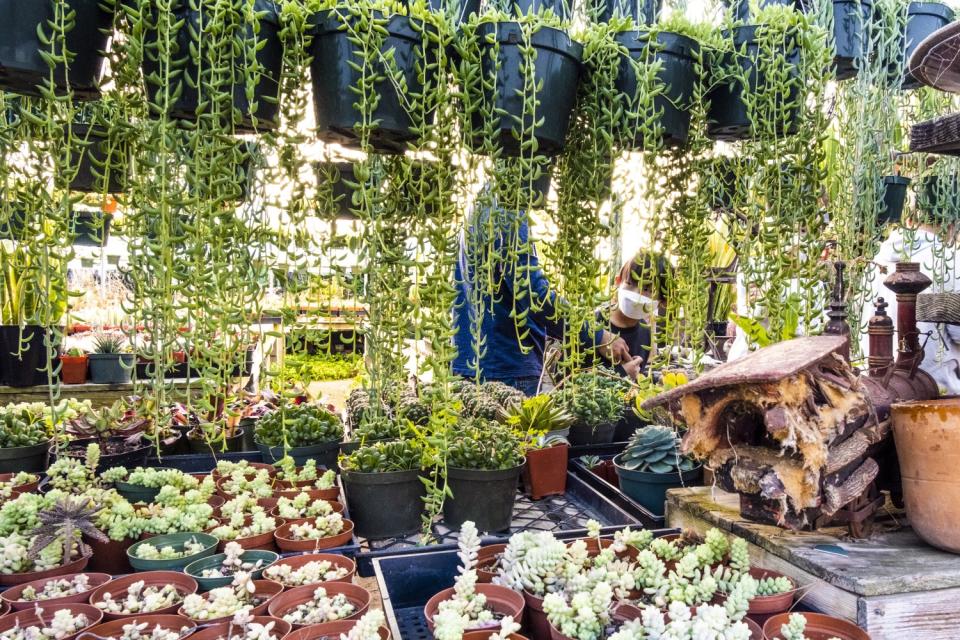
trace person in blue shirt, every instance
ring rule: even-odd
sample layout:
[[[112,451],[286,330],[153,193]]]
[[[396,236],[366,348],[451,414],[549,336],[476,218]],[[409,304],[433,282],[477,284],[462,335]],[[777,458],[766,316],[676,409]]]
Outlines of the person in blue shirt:
[[[562,301],[551,287],[539,264],[537,254],[529,237],[528,218],[523,211],[508,211],[497,205],[494,197],[492,207],[474,211],[461,238],[458,261],[455,274],[457,293],[454,315],[456,356],[452,367],[455,374],[470,378],[476,377],[478,365],[481,381],[499,381],[514,387],[530,397],[538,392],[547,337],[561,340],[566,328],[557,310]],[[610,361],[617,363],[631,361],[629,348],[624,340],[605,330],[592,331],[584,324],[579,329],[579,338],[584,348],[596,348]],[[495,294],[489,295],[488,273],[475,273],[477,264],[494,264]],[[478,329],[481,340],[478,357],[474,334]],[[508,259],[508,246],[516,246],[516,257]],[[518,328],[515,316],[525,316],[525,325]],[[477,259],[491,249],[495,253],[487,260]],[[493,242],[486,242],[491,229],[496,235]]]

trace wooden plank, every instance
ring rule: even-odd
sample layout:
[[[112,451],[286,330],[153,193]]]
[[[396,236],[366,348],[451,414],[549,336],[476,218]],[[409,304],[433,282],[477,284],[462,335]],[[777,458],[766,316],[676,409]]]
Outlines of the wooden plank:
[[[860,599],[856,622],[871,634],[873,640],[955,640],[959,636],[957,604],[960,600],[960,588],[953,588],[905,594],[878,596]]]

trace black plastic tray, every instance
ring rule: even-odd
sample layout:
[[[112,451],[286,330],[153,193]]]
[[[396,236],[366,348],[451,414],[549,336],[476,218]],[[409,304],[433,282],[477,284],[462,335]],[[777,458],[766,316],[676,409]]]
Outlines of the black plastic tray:
[[[427,600],[440,591],[453,586],[458,571],[459,559],[455,549],[438,550],[422,550],[416,553],[407,553],[381,556],[373,559],[372,563],[388,624],[393,638],[405,640],[433,640],[433,636],[428,630],[422,613]],[[571,539],[586,536],[585,530],[557,533],[559,539]],[[655,531],[657,536],[678,533],[676,529]],[[622,527],[607,527],[605,533],[609,534]],[[494,541],[485,539],[484,545]]]
[[[628,513],[646,528],[656,529],[665,526],[665,516],[653,513],[621,492],[619,488],[611,484],[589,470],[579,457],[571,453],[568,465],[568,470],[601,495],[621,509]],[[604,460],[610,460],[616,453],[598,456]],[[584,455],[598,455],[596,454],[580,454]]]

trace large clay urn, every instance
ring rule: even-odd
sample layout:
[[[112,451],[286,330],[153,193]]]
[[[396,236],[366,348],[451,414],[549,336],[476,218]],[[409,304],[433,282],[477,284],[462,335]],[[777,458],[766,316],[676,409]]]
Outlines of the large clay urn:
[[[955,553],[960,553],[960,487],[960,396],[935,400],[914,401],[895,404],[891,407],[892,421],[897,452],[900,463],[904,498],[909,521],[917,535],[932,546]]]

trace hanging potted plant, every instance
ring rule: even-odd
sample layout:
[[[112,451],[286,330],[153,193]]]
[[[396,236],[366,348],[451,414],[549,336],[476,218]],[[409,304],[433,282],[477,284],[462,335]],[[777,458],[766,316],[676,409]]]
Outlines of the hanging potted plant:
[[[878,224],[882,225],[891,223],[896,224],[901,221],[902,214],[906,199],[908,188],[911,182],[910,178],[897,175],[883,176],[883,206],[878,215]]]
[[[335,468],[340,445],[344,432],[340,418],[326,407],[315,404],[304,403],[296,405],[288,404],[261,418],[256,429],[255,440],[265,462],[275,462],[287,456],[293,458],[296,464],[302,466],[310,458],[316,460],[317,464],[327,469]]]
[[[17,0],[1,0],[0,5],[0,24],[4,25],[0,38],[3,45],[0,49],[0,86],[7,90],[22,94],[40,96],[53,71],[54,91],[60,94],[72,90],[75,99],[91,99],[99,96],[99,81],[113,26],[113,10],[97,0],[67,0],[63,2],[36,2],[24,3]],[[51,41],[58,43],[51,58]]]
[[[621,490],[626,495],[640,504],[655,515],[663,515],[666,489],[675,487],[688,486],[699,481],[702,471],[702,467],[680,453],[680,441],[675,431],[668,427],[652,425],[638,429],[623,452],[613,459]]]
[[[70,222],[70,227],[74,245],[101,247],[105,246],[109,236],[110,227],[112,216],[101,212],[85,210],[78,210],[74,209],[71,213]]]
[[[571,445],[576,446],[607,443],[612,442],[616,427],[626,410],[625,396],[627,387],[619,375],[609,369],[597,368],[576,373],[564,382],[559,392],[558,402],[574,419],[570,429],[569,440]]]
[[[409,15],[394,13],[390,5],[379,0],[364,0],[321,10],[312,17],[311,72],[317,128],[321,140],[359,149],[361,138],[368,134],[371,147],[382,153],[403,153],[408,143],[417,139],[416,120],[409,105],[410,97],[420,95],[431,83],[437,67],[425,58],[432,35],[425,35],[426,30],[439,28],[440,23],[431,12],[416,12],[416,5],[408,6]],[[329,69],[339,69],[337,74],[330,74]]]
[[[425,488],[420,479],[423,452],[418,442],[411,440],[399,440],[390,442],[379,442],[369,446],[361,447],[341,460],[343,485],[347,503],[358,536],[370,539],[378,539],[409,535],[420,528],[424,507]]]
[[[563,28],[565,16],[560,3],[511,3],[506,9],[473,16],[462,25],[456,42],[457,74],[466,94],[465,107],[470,126],[469,140],[474,150],[483,153],[518,157],[522,150],[533,144],[539,154],[552,157],[563,150],[576,98],[581,71],[582,45],[572,40]]]
[[[865,65],[871,29],[874,19],[873,0],[832,0],[834,31],[831,39],[834,49],[834,63],[837,80],[849,79],[856,76],[859,69]]]
[[[122,384],[130,382],[134,363],[134,356],[124,336],[100,332],[95,337],[93,343],[93,350],[88,356],[91,382],[97,384]]]
[[[557,495],[565,493],[569,440],[558,434],[569,428],[574,419],[560,407],[555,396],[541,395],[524,400],[507,418],[507,424],[525,434],[526,463],[523,469],[523,477],[527,493],[535,500],[551,495]]]
[[[446,525],[452,528],[460,527],[466,521],[473,521],[480,530],[487,532],[503,531],[510,527],[520,471],[524,462],[521,437],[510,428],[493,421],[474,419],[460,425],[456,438],[449,444],[447,452],[447,486],[452,494],[443,502],[443,518]]]
[[[222,112],[213,114],[227,130],[251,133],[273,130],[278,126],[281,96],[280,83],[284,52],[280,14],[276,4],[268,0],[256,0],[238,11],[205,11],[185,1],[174,2],[168,15],[157,11],[150,0],[139,0],[138,14],[144,34],[143,72],[151,114],[166,112],[170,118],[195,121],[204,116],[210,117],[212,109],[220,108]],[[234,60],[223,63],[224,50],[234,52]],[[224,93],[231,99],[225,107],[216,100]],[[162,51],[171,51],[172,60],[163,59]]]
[[[118,107],[111,98],[105,97],[81,108],[70,125],[64,127],[64,135],[70,142],[69,166],[71,174],[69,185],[70,190],[91,193],[120,193],[126,190],[130,167],[130,148],[127,139],[129,134],[124,128],[113,123],[119,113]]]
[[[428,628],[438,637],[448,637],[452,629],[461,632],[485,630],[493,634],[505,623],[513,632],[513,621],[522,619],[525,605],[521,594],[505,586],[490,584],[477,584],[476,568],[480,541],[476,526],[468,521],[463,523],[458,536],[458,555],[461,563],[454,587],[444,589],[429,599],[424,608],[424,615]]]
[[[906,63],[911,57],[916,48],[924,39],[935,31],[945,26],[954,20],[954,10],[949,6],[939,2],[910,2],[908,6],[907,17],[902,45],[902,56],[898,60],[900,66],[897,70],[897,75],[903,74],[902,89],[915,89],[920,87],[921,83],[906,68]]]
[[[60,379],[63,384],[84,384],[87,380],[88,356],[81,348],[70,348],[65,354],[60,355]]]

